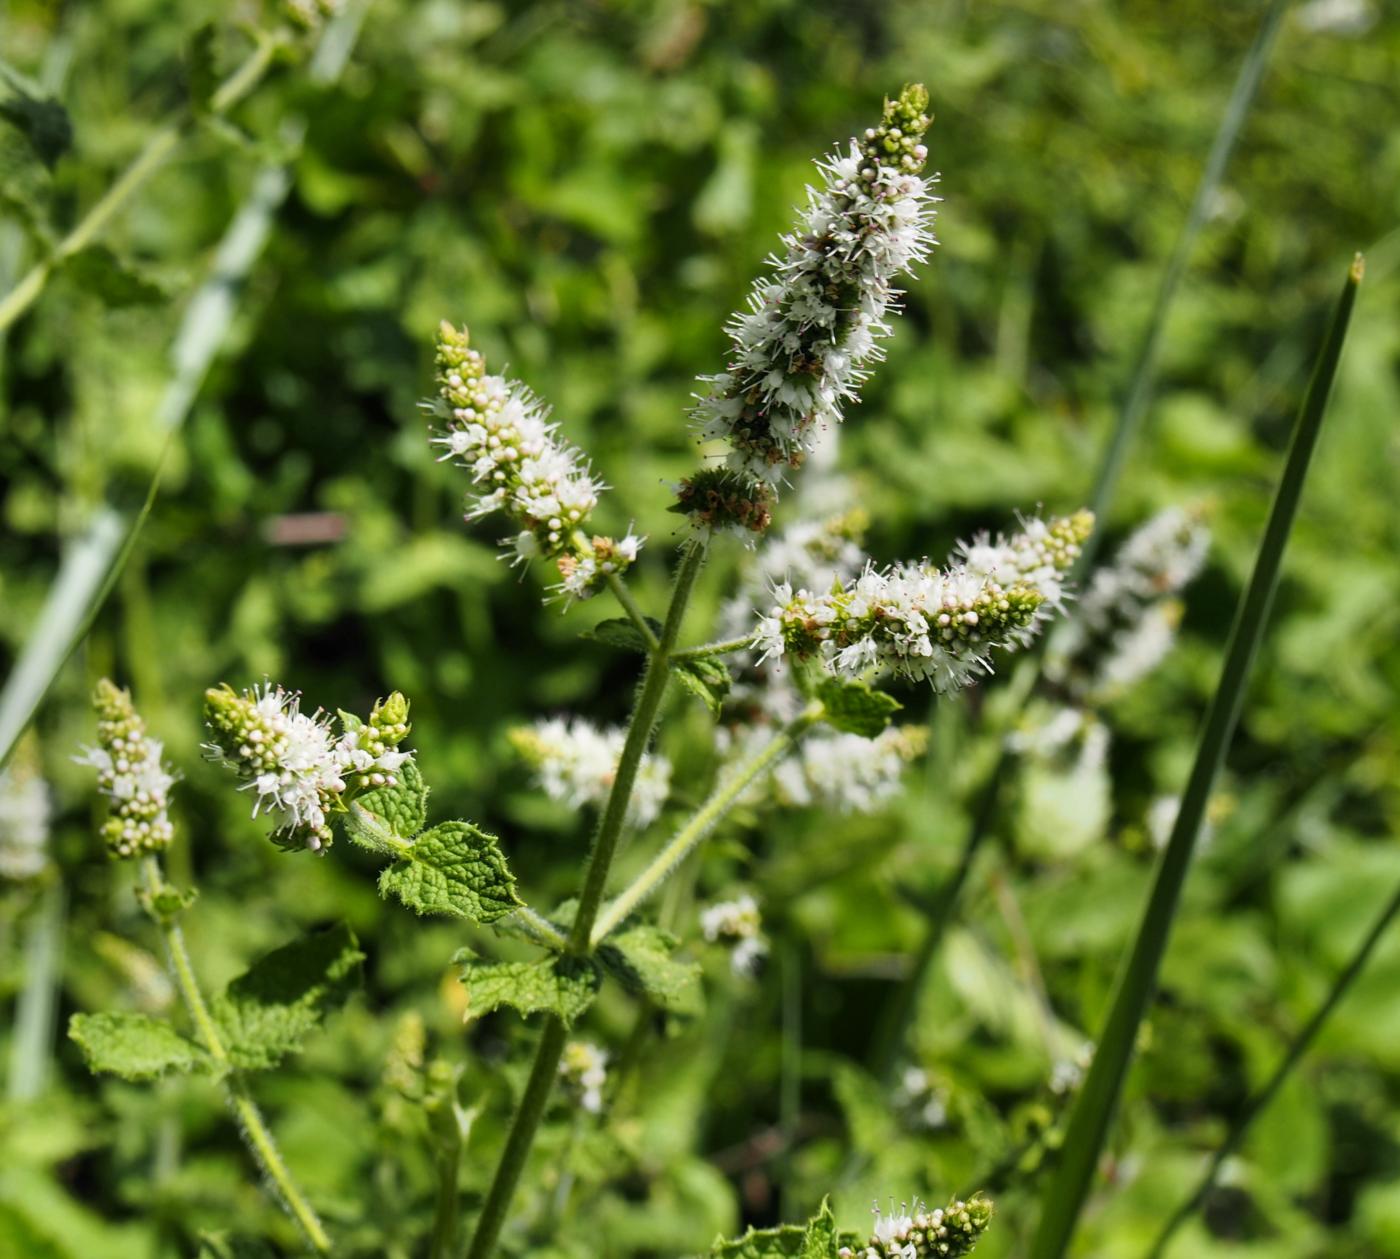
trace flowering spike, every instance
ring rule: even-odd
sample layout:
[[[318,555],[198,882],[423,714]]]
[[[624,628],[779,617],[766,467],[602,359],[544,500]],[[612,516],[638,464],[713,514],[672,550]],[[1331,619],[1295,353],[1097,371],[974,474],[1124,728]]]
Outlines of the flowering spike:
[[[610,794],[626,733],[620,728],[599,728],[581,717],[543,720],[511,732],[509,737],[517,752],[534,770],[540,786],[549,797],[574,807],[604,804]],[[672,764],[661,753],[647,753],[643,756],[625,819],[629,827],[643,828],[655,820],[669,795]]]
[[[731,970],[736,976],[751,977],[757,972],[768,952],[768,943],[762,932],[762,919],[757,903],[751,895],[745,893],[730,901],[716,903],[702,910],[700,918],[702,932],[706,941],[722,944],[729,948]]]
[[[891,1198],[888,1212],[882,1212],[878,1200],[874,1205],[875,1220],[870,1241],[864,1248],[841,1247],[837,1252],[841,1259],[956,1259],[973,1251],[990,1224],[993,1214],[993,1203],[980,1194],[966,1201],[956,1199],[945,1207],[931,1210],[922,1202],[901,1203],[897,1210]]]
[[[609,1055],[596,1044],[583,1041],[572,1041],[566,1044],[559,1065],[559,1073],[569,1094],[582,1109],[593,1114],[601,1113],[603,1105],[603,1090],[607,1079],[606,1068]]]
[[[329,815],[345,809],[347,800],[360,790],[397,785],[396,773],[411,754],[397,749],[408,732],[408,701],[398,692],[376,705],[367,724],[347,721],[337,737],[330,716],[319,710],[310,716],[300,711],[300,695],[269,684],[239,693],[226,685],[205,691],[205,717],[214,740],[205,747],[211,758],[235,771],[256,795],[252,816],[266,811],[278,819],[272,837],[280,846],[321,851],[332,842]]]
[[[921,173],[928,154],[921,140],[931,120],[924,112],[928,93],[913,85],[885,105],[882,122],[850,141],[845,150],[819,162],[822,186],[811,190],[796,229],[782,238],[783,254],[770,260],[772,272],[754,283],[747,306],[730,320],[731,357],[724,371],[701,379],[709,386],[693,410],[702,439],[725,439],[731,447],[727,465],[756,486],[777,484],[788,468],[800,466],[820,426],[841,421],[845,404],[856,401],[869,364],[883,356],[878,341],[891,333],[886,319],[900,297],[892,282],[925,258],[932,243],[933,198]],[[688,500],[707,507],[704,497],[682,490],[681,509]],[[698,525],[713,523],[692,510]]]
[[[585,528],[604,486],[593,474],[583,453],[558,438],[558,426],[548,421],[548,408],[521,384],[487,372],[483,356],[470,346],[469,332],[443,321],[437,338],[438,398],[424,405],[446,425],[430,442],[443,448],[442,460],[454,459],[471,472],[478,489],[467,520],[501,511],[520,528],[506,543],[506,554],[517,562],[539,555],[555,562],[562,579],[557,588],[570,597],[585,598],[599,591],[610,574],[624,572],[635,560],[643,540],[629,533],[620,539],[586,536]]]
[[[42,775],[37,743],[30,733],[20,741],[8,766],[0,770],[0,877],[15,880],[31,879],[42,873],[48,865],[47,847],[50,827],[51,805],[48,787]]]
[[[110,812],[101,832],[112,857],[124,858],[163,851],[173,839],[173,828],[167,814],[169,791],[175,778],[162,763],[163,744],[146,735],[144,722],[135,709],[129,693],[104,678],[94,688],[92,702],[98,718],[98,746],[87,748],[74,760],[97,769],[99,790],[110,800]]]

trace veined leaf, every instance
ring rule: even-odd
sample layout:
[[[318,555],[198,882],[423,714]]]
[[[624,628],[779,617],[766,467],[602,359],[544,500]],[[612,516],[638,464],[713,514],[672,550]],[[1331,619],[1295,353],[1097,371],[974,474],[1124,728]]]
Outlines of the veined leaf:
[[[699,980],[701,968],[698,962],[678,962],[671,956],[678,943],[676,937],[658,927],[642,924],[610,936],[597,953],[600,964],[631,992],[664,1007],[674,1004],[684,991]]]
[[[400,858],[382,872],[379,882],[381,896],[392,892],[406,905],[422,914],[443,914],[485,924],[496,921],[522,903],[515,892],[515,880],[493,836],[464,821],[444,822],[420,834],[409,849],[399,849]]]
[[[528,962],[486,962],[459,954],[456,960],[464,964],[461,979],[468,992],[468,1017],[479,1017],[506,1005],[525,1015],[540,1012],[555,1014],[567,1024],[572,1024],[592,1003],[600,982],[598,969],[585,959],[558,957]]]
[[[875,739],[887,727],[893,714],[903,706],[891,696],[864,683],[827,677],[817,686],[817,696],[825,707],[825,720],[837,730]]]
[[[79,1013],[71,1017],[68,1034],[79,1046],[91,1071],[116,1075],[127,1080],[150,1080],[172,1072],[185,1073],[210,1069],[212,1060],[205,1050],[176,1031],[168,1022],[145,1015],[130,1013]]]

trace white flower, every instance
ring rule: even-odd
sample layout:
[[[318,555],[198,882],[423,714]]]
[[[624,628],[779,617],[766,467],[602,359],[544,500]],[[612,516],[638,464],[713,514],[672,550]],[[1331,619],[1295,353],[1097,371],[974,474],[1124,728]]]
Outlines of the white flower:
[[[162,851],[173,839],[173,828],[168,816],[169,791],[175,779],[162,762],[163,745],[146,734],[144,722],[135,710],[129,694],[104,678],[94,690],[93,701],[98,717],[98,746],[84,749],[75,761],[97,769],[99,790],[109,799],[110,815],[101,829],[111,854],[122,858]]]
[[[559,1073],[566,1087],[583,1110],[593,1114],[599,1114],[603,1107],[603,1090],[607,1079],[606,1068],[609,1055],[594,1043],[581,1041],[571,1041],[566,1045],[559,1064]]]
[[[917,1127],[932,1131],[944,1127],[948,1119],[948,1096],[946,1091],[933,1082],[926,1071],[912,1066],[905,1069],[901,1076],[894,1100],[897,1108],[908,1116]]]
[[[487,372],[482,354],[470,348],[468,332],[442,323],[437,342],[439,397],[425,405],[445,426],[429,441],[442,449],[439,461],[455,461],[470,473],[477,489],[466,516],[469,521],[498,511],[508,516],[522,529],[502,543],[505,556],[515,563],[541,554],[557,562],[563,581],[556,587],[571,597],[583,598],[597,591],[608,573],[621,573],[636,559],[642,540],[630,534],[620,541],[602,537],[589,538],[584,530],[605,486],[593,474],[582,451],[561,440],[545,406],[524,385]]]
[[[1173,645],[1181,611],[1176,595],[1199,573],[1209,548],[1210,534],[1198,516],[1171,507],[1152,518],[1126,540],[1111,564],[1097,570],[1082,597],[1077,615],[1068,624],[1051,663],[1051,673],[1088,700],[1100,700],[1122,691],[1158,666]]]
[[[702,933],[707,942],[723,944],[729,948],[731,969],[736,976],[751,977],[756,973],[768,951],[767,942],[762,933],[762,919],[757,903],[751,895],[745,893],[730,901],[716,903],[703,909],[700,916]]]
[[[251,815],[270,814],[275,820],[274,839],[320,852],[331,841],[330,814],[343,810],[346,794],[355,790],[397,785],[397,772],[411,756],[396,746],[408,734],[407,703],[398,693],[376,706],[368,723],[348,724],[337,736],[330,715],[321,710],[309,715],[300,710],[300,694],[269,683],[236,693],[226,686],[206,691],[206,718],[215,739],[204,747],[212,759],[236,771],[256,797]]]
[[[604,805],[611,791],[625,739],[625,731],[619,728],[602,729],[579,717],[542,720],[512,733],[512,742],[534,769],[539,785],[549,797],[574,807]],[[639,828],[648,826],[659,814],[669,794],[671,767],[669,760],[659,753],[643,754],[625,819],[628,826]]]
[[[820,427],[841,421],[845,405],[855,400],[866,376],[865,365],[881,357],[878,341],[891,333],[886,320],[899,295],[892,282],[925,258],[932,243],[933,196],[920,174],[928,153],[919,140],[929,123],[924,89],[911,86],[886,106],[883,124],[850,141],[847,150],[818,163],[822,186],[808,191],[808,203],[795,230],[782,238],[783,254],[769,259],[774,273],[754,283],[747,309],[734,314],[728,329],[733,347],[725,371],[704,379],[710,387],[694,411],[703,439],[724,438],[730,445],[729,466],[759,480],[776,483],[787,467],[799,465]]]
[[[0,771],[0,877],[23,881],[40,874],[48,864],[47,845],[49,836],[51,805],[48,787],[40,772],[37,753],[27,739],[16,751],[8,767]]]
[[[904,769],[926,746],[926,731],[923,727],[891,726],[873,739],[858,735],[838,732],[807,735],[796,754],[779,763],[773,775],[781,796],[796,806],[816,805],[842,813],[873,812],[900,792]]]

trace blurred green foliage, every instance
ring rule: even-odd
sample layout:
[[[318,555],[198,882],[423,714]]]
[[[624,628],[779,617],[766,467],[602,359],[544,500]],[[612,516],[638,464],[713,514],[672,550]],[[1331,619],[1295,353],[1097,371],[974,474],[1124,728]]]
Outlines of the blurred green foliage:
[[[657,609],[676,520],[662,511],[695,457],[684,415],[694,376],[719,363],[723,323],[791,214],[817,153],[868,122],[883,95],[914,79],[931,87],[942,245],[911,288],[890,353],[843,432],[841,455],[871,513],[876,557],[943,553],[954,537],[1040,503],[1062,511],[1086,496],[1155,288],[1261,5],[1223,4],[608,0],[503,4],[376,0],[340,85],[316,89],[289,63],[223,125],[202,127],[115,223],[104,244],[157,287],[134,303],[63,273],[7,339],[0,391],[0,660],[16,655],[54,575],[59,547],[99,502],[140,503],[164,445],[152,421],[180,308],[291,112],[310,123],[268,250],[238,293],[232,336],[169,459],[157,505],[106,611],[40,712],[38,728],[59,808],[54,850],[70,897],[60,1008],[162,1012],[173,1000],[123,870],[100,856],[87,781],[68,755],[90,732],[87,685],[109,670],[126,680],[183,773],[173,873],[203,886],[190,944],[211,988],[302,928],[347,921],[367,954],[365,991],[288,1071],[257,1084],[287,1156],[350,1255],[420,1255],[434,1188],[430,1137],[385,1070],[416,1017],[476,1114],[462,1174],[469,1194],[484,1189],[524,1068],[527,1026],[506,1013],[464,1027],[452,958],[463,932],[377,900],[371,860],[344,844],[327,861],[278,853],[198,750],[201,690],[274,678],[327,706],[362,711],[394,687],[413,697],[414,740],[440,816],[468,816],[500,837],[521,880],[544,904],[574,891],[589,821],[535,796],[504,735],[521,718],[574,709],[606,722],[624,716],[635,662],[579,636],[599,610],[540,610],[538,584],[496,561],[491,530],[460,525],[461,473],[433,461],[415,402],[429,388],[431,332],[441,317],[469,321],[481,347],[544,396],[612,485],[600,524],[651,534],[633,588]],[[1095,1028],[1149,876],[1148,804],[1179,788],[1327,304],[1355,248],[1369,253],[1369,274],[1209,847],[1195,871],[1081,1254],[1136,1255],[1326,987],[1400,874],[1396,845],[1400,352],[1400,17],[1383,3],[1359,4],[1361,30],[1319,21],[1346,6],[1315,0],[1292,11],[1169,324],[1159,393],[1108,529],[1115,536],[1163,504],[1207,503],[1216,543],[1169,664],[1113,705],[1110,781],[1070,788],[1018,778],[919,1007],[914,1047],[947,1112],[930,1131],[861,1070],[877,1015],[922,927],[916,905],[951,868],[992,749],[976,730],[993,688],[932,711],[932,752],[902,801],[875,817],[737,815],[693,874],[704,894],[747,882],[765,903],[775,959],[760,984],[736,985],[708,958],[707,1009],[654,1016],[663,1039],[640,1050],[632,1000],[609,989],[589,1016],[589,1035],[639,1063],[606,1126],[550,1111],[511,1246],[530,1255],[682,1255],[749,1221],[805,1218],[829,1192],[842,1227],[860,1228],[871,1196],[942,1198],[993,1182],[999,1216],[979,1255],[1014,1255],[1029,1237],[1041,1154],[1065,1107],[1048,1082]],[[0,1110],[0,1255],[190,1255],[201,1229],[293,1236],[252,1178],[212,1085],[189,1078],[149,1088],[88,1078],[75,1045],[60,1042],[47,1093]],[[1400,942],[1389,943],[1175,1252],[1277,1258],[1400,1254]],[[46,231],[71,226],[184,94],[183,49],[209,12],[191,0],[15,1],[0,16],[6,63],[53,88],[72,118],[72,146],[49,170],[17,129],[0,120],[0,288],[7,288]],[[710,769],[706,712],[678,699],[663,738],[679,769],[673,821]],[[37,892],[17,886],[0,899],[0,997],[20,990]],[[743,557],[725,549],[704,580],[694,642]],[[571,1176],[571,1228],[546,1246],[549,1204]],[[798,1112],[780,1112],[780,1078],[800,1034]],[[226,73],[248,41],[221,24],[214,63]]]

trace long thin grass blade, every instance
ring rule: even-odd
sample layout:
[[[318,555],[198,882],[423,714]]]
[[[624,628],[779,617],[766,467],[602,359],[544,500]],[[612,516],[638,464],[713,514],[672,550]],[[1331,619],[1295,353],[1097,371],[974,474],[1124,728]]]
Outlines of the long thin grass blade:
[[[1249,1099],[1233,1123],[1225,1140],[1216,1150],[1196,1187],[1166,1222],[1146,1259],[1159,1259],[1179,1227],[1204,1201],[1225,1161],[1239,1148],[1251,1124],[1263,1112],[1303,1058],[1332,1014],[1366,966],[1375,948],[1400,913],[1400,887],[1397,888],[1372,924],[1356,951],[1334,981],[1325,1000],[1292,1041],[1267,1083]]]
[[[1117,982],[1110,1012],[1098,1041],[1094,1061],[1071,1116],[1057,1171],[1045,1193],[1039,1230],[1031,1251],[1032,1259],[1058,1259],[1066,1253],[1112,1122],[1141,1022],[1156,987],[1158,973],[1206,806],[1237,722],[1250,669],[1262,637],[1276,587],[1280,567],[1339,362],[1363,268],[1359,254],[1350,269],[1303,402],[1251,578],[1235,615],[1220,681],[1205,718],[1194,763],[1168,844],[1160,861],[1137,937]]]
[[[1160,281],[1149,321],[1139,346],[1127,394],[1101,458],[1089,504],[1101,522],[1106,519],[1130,449],[1142,425],[1155,388],[1157,363],[1167,320],[1197,240],[1256,95],[1289,0],[1270,0],[1253,42],[1242,63],[1184,223]],[[1076,567],[1079,575],[1090,571],[1104,530],[1098,529],[1086,542]]]
[[[126,515],[106,505],[98,510],[67,554],[45,606],[0,694],[0,766],[4,765],[58,673],[88,631],[114,585],[154,503],[166,462],[162,453],[140,511]],[[156,408],[155,425],[170,441],[183,424],[235,317],[238,292],[264,248],[277,212],[289,192],[291,178],[288,164],[262,166],[219,244],[211,272],[189,300],[172,345],[172,375]],[[325,86],[334,82],[342,72],[371,0],[358,0],[327,25],[309,66],[309,78]],[[284,151],[295,153],[305,134],[305,120],[293,117],[284,123],[280,137]]]

